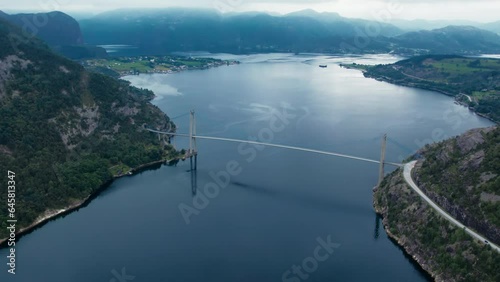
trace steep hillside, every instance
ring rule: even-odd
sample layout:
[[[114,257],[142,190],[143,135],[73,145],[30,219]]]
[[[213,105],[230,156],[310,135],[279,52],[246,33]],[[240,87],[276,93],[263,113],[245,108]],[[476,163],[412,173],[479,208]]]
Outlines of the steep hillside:
[[[419,153],[426,159],[420,164],[415,175],[415,181],[426,194],[460,221],[484,235],[496,244],[500,244],[500,128],[489,128],[472,130],[459,137],[427,147]]]
[[[85,45],[79,23],[72,17],[64,13],[55,11],[47,13],[35,13],[15,14],[9,15],[0,11],[0,18],[3,18],[15,25],[19,26],[26,36],[37,37],[46,42],[54,51],[72,59],[95,58],[102,58],[107,57],[106,50],[100,47]]]
[[[414,169],[413,178],[427,195],[450,214],[470,228],[475,230],[485,236],[492,242],[498,243],[500,239],[500,128],[488,128],[472,130],[458,137],[428,146],[419,152],[423,157]],[[416,261],[438,281],[500,281],[498,269],[500,262],[500,255],[485,243],[476,241],[470,236],[441,217],[412,190],[403,179],[400,169],[385,178],[381,186],[374,192],[374,207],[384,217],[383,221],[387,231]]]
[[[31,35],[35,35],[42,39],[48,44],[52,46],[67,45],[79,45],[84,43],[83,37],[80,28],[79,23],[74,19],[65,13],[54,11],[56,12],[42,13],[35,13],[13,14],[6,17],[7,20],[23,29],[23,31]]]
[[[16,190],[16,215],[18,227],[26,227],[42,217],[68,207],[78,205],[113,177],[126,173],[130,168],[172,157],[176,154],[172,147],[142,129],[143,125],[166,130],[175,129],[167,116],[148,102],[154,96],[152,92],[131,87],[129,83],[86,71],[78,64],[52,53],[49,48],[38,39],[23,35],[20,29],[0,19],[0,170],[4,175],[3,182],[7,183],[6,174],[7,170],[15,172]],[[0,239],[6,236],[7,209],[0,209]],[[7,193],[0,193],[0,202],[7,203]]]

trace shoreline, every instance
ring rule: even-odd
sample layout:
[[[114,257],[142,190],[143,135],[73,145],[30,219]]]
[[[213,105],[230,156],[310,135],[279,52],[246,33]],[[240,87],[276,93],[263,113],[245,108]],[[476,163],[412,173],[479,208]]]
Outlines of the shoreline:
[[[132,73],[125,71],[120,72],[116,71],[115,72],[119,74],[119,79],[123,79],[124,77],[131,76],[147,75],[162,74],[173,74],[180,73],[186,71],[209,70],[207,69],[217,68],[225,66],[231,66],[241,64],[241,62],[237,61],[232,61],[225,64],[218,64],[209,66],[197,67],[191,67],[181,68],[173,70],[163,71],[165,70],[159,71],[157,71]]]
[[[460,101],[459,102],[457,98],[461,95],[454,95],[450,93],[440,89],[436,89],[431,87],[423,87],[415,84],[411,82],[405,83],[397,83],[389,77],[383,76],[378,77],[367,75],[367,70],[360,68],[354,67],[350,65],[340,64],[339,66],[344,68],[349,69],[357,70],[362,72],[364,77],[374,79],[378,81],[389,83],[394,85],[412,88],[422,89],[422,90],[438,92],[439,93],[453,98],[458,104],[467,108],[475,114],[492,122],[496,124],[500,123],[494,120],[490,117],[484,114],[480,113],[469,107],[470,106]]]
[[[391,241],[401,249],[406,257],[410,259],[421,271],[425,272],[425,275],[435,281],[437,281],[437,275],[429,270],[429,265],[423,262],[423,258],[419,257],[415,254],[413,254],[409,248],[401,238],[393,234],[390,230],[387,222],[386,217],[379,207],[376,205],[375,198],[373,198],[373,206],[376,214],[382,218],[382,224],[386,233]]]
[[[62,209],[55,210],[47,210],[38,218],[32,223],[28,226],[20,229],[16,232],[16,244],[19,239],[41,227],[45,224],[62,216],[68,215],[74,211],[83,208],[92,202],[98,195],[104,191],[117,179],[127,176],[132,176],[139,172],[143,171],[158,165],[167,164],[176,160],[179,158],[173,158],[175,159],[165,160],[165,159],[152,162],[140,165],[130,170],[131,174],[127,172],[120,175],[114,176],[109,180],[99,186],[96,191],[92,193],[85,198],[77,201],[74,203],[67,206]],[[0,239],[0,249],[7,247],[8,237]]]
[[[500,123],[494,120],[490,117],[484,114],[479,113],[473,109],[472,109],[466,104],[457,100],[457,97],[461,94],[457,95],[454,95],[445,91],[438,89],[437,89],[430,87],[423,87],[416,85],[412,83],[397,83],[393,80],[387,77],[378,77],[370,76],[366,74],[366,71],[362,71],[363,74],[365,78],[370,78],[374,79],[378,81],[386,82],[395,85],[400,86],[420,89],[428,91],[433,91],[454,98],[455,102],[459,103],[458,104],[467,108],[476,115],[489,120],[490,121],[496,124]],[[351,68],[354,69],[356,68]]]

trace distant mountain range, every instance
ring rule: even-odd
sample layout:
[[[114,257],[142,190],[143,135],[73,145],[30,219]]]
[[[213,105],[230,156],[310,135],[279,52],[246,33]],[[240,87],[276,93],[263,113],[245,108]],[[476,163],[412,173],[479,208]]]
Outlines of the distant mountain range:
[[[438,53],[442,54],[449,53],[459,54],[476,53],[497,53],[500,49],[500,36],[495,33],[470,26],[447,26],[449,27],[431,30],[424,30],[406,33],[395,37],[390,40],[401,50],[405,48],[409,50],[421,49],[422,50],[429,50],[433,53]]]
[[[408,54],[449,53],[467,54],[500,53],[500,36],[492,32],[469,26],[450,26],[429,31],[407,32],[395,25],[360,19],[345,18],[335,13],[320,13],[310,10],[296,12],[282,16],[256,12],[244,13],[221,14],[214,10],[174,8],[158,10],[119,10],[102,13],[92,18],[79,21],[82,31],[88,43],[99,45],[110,44],[122,44],[136,46],[135,52],[142,54],[161,54],[176,51],[201,51],[242,53],[265,52],[312,52],[335,53],[369,53],[392,52]]]
[[[407,55],[415,55],[436,53],[466,55],[488,53],[500,53],[500,35],[486,30],[500,30],[500,22],[480,25],[486,29],[478,28],[476,23],[468,22],[457,22],[464,25],[451,25],[430,30],[428,28],[453,23],[448,21],[393,21],[396,25],[361,19],[345,18],[336,13],[319,13],[312,10],[305,10],[284,15],[272,15],[262,12],[230,13],[222,14],[214,10],[203,9],[169,8],[170,9],[115,10],[77,21],[66,14],[59,12],[9,15],[0,12],[0,16],[21,27],[25,32],[34,33],[49,44],[53,50],[73,59],[107,56],[105,50],[95,45],[129,45],[133,48],[123,48],[113,55],[160,55],[178,51],[199,51],[241,53],[278,52],[358,53],[395,53]],[[40,26],[35,25],[35,20],[46,23]],[[420,26],[419,30],[407,31]]]
[[[144,10],[140,11],[120,10],[104,13],[90,19],[80,21],[83,33],[89,44],[124,44],[138,47],[137,52],[148,54],[160,54],[165,52],[202,50],[214,52],[226,52],[239,53],[284,51],[289,52],[337,52],[342,41],[354,44],[354,35],[365,28],[366,21],[346,19],[334,13],[318,13],[311,11],[305,11],[284,16],[274,16],[262,13],[221,14],[213,10],[171,8],[162,10]],[[392,25],[382,24],[378,36],[390,36],[401,34],[401,30]],[[384,45],[379,44],[378,40],[370,40],[364,49],[369,50],[382,50]]]
[[[472,26],[478,28],[483,29],[500,34],[500,21],[497,21],[489,23],[481,23],[472,21],[460,20],[420,20],[422,19],[414,20],[410,20],[392,19],[390,23],[405,31],[409,31],[428,30],[437,29],[449,26]]]

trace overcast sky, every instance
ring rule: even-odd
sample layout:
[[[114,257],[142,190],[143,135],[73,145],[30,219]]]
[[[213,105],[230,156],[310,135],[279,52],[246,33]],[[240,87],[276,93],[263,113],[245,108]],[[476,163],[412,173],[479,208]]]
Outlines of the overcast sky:
[[[390,18],[413,19],[460,19],[483,22],[500,21],[500,0],[494,0],[358,0],[15,0],[2,3],[0,9],[10,12],[23,10],[28,11],[44,11],[57,10],[69,12],[90,11],[94,13],[121,8],[132,8],[147,7],[151,8],[179,6],[213,8],[223,12],[261,11],[276,12],[281,14],[304,9],[313,9],[319,11],[326,11],[337,12],[343,16],[371,19],[377,19],[378,15],[384,15],[384,19]]]

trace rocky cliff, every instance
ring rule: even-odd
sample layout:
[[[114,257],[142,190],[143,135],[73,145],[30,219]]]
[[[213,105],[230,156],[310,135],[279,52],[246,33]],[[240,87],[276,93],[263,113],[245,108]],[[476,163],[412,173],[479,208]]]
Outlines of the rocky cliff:
[[[452,225],[437,214],[405,183],[400,169],[386,177],[380,187],[374,191],[374,206],[377,212],[383,216],[383,223],[389,235],[425,270],[437,281],[500,281],[500,274],[497,269],[500,264],[500,255],[483,242],[476,241],[462,230]],[[455,138],[436,144],[427,146],[419,152],[423,157],[415,168],[413,178],[418,180],[418,185],[423,188],[428,196],[455,217],[493,241],[497,239],[499,226],[497,222],[499,199],[498,170],[499,138],[500,128],[488,128],[486,129],[475,129]]]
[[[31,36],[36,36],[42,39],[48,44],[52,46],[71,45],[80,45],[84,43],[84,41],[79,24],[74,18],[64,13],[55,11],[56,12],[42,13],[25,13],[8,15],[4,13],[3,16],[5,18],[10,22],[22,28],[23,32]]]

